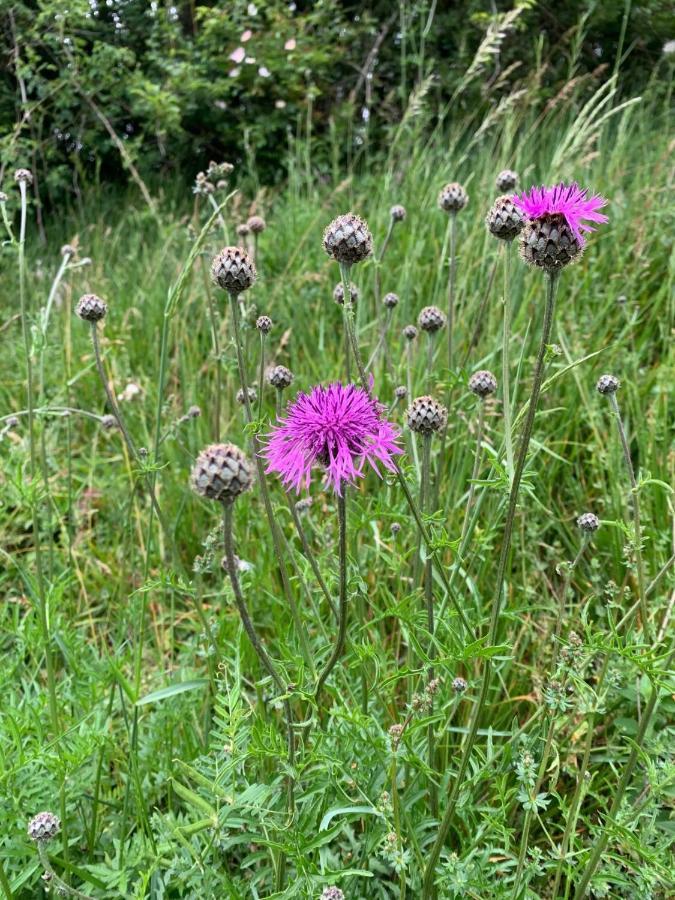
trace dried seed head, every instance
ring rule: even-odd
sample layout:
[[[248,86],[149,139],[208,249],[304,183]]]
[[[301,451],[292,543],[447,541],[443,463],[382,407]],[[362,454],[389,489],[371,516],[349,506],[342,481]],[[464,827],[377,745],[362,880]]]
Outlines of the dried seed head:
[[[263,232],[266,228],[266,222],[262,217],[258,215],[254,215],[249,218],[247,223],[248,227],[253,234],[259,234]]]
[[[33,175],[28,169],[20,168],[15,171],[14,176],[14,181],[20,184],[24,183],[29,186],[33,183]]]
[[[406,385],[400,385],[395,388],[395,395],[396,399],[405,399],[408,393]]]
[[[326,253],[338,262],[348,266],[365,260],[372,252],[372,237],[367,225],[361,218],[351,213],[347,213],[334,219],[325,230],[323,244]]]
[[[236,227],[236,232],[239,237],[246,237],[250,233],[250,229],[248,223],[241,223]]]
[[[75,312],[81,319],[91,322],[97,322],[101,320],[106,316],[108,309],[107,304],[95,294],[85,294],[77,301]]]
[[[620,381],[614,375],[608,374],[604,374],[599,379],[596,385],[597,391],[602,394],[613,394],[620,388]]]
[[[464,188],[458,183],[454,182],[446,185],[439,194],[438,199],[438,204],[441,209],[449,213],[456,213],[464,208],[468,202],[468,196]]]
[[[435,433],[443,429],[447,422],[447,408],[429,395],[415,398],[406,413],[407,426],[414,432],[426,435]]]
[[[452,682],[452,686],[453,690],[457,693],[462,693],[467,690],[467,682],[464,678],[460,677],[455,677]]]
[[[402,332],[403,335],[407,341],[413,341],[417,337],[418,331],[415,325],[410,324],[405,326]]]
[[[397,306],[399,302],[399,298],[397,294],[389,292],[385,295],[383,299],[384,306],[388,309],[392,309]]]
[[[341,282],[335,285],[333,293],[333,298],[337,304],[344,305],[344,289]],[[359,296],[359,292],[356,286],[350,283],[349,288],[351,302],[353,306],[357,301]]]
[[[472,375],[468,384],[470,390],[479,397],[484,398],[495,392],[497,388],[497,381],[494,375],[490,372],[486,370],[479,370]]]
[[[443,328],[446,323],[446,316],[437,306],[428,306],[422,309],[418,317],[418,324],[421,330],[430,333],[434,333]]]
[[[213,260],[211,269],[212,279],[221,288],[231,294],[239,294],[252,286],[256,279],[256,272],[254,264],[246,252],[242,248],[230,246],[223,249]]]
[[[600,526],[600,521],[595,514],[588,512],[580,515],[577,519],[577,525],[583,532],[592,533],[598,530]]]
[[[246,455],[237,447],[229,442],[225,444],[214,444],[207,447],[199,454],[191,472],[191,487],[196,493],[205,498],[225,503],[231,503],[242,493],[251,488],[253,480],[253,472],[251,464]]]
[[[282,365],[277,365],[267,371],[267,379],[270,385],[280,390],[282,390],[290,386],[294,379],[292,372],[286,367]]]
[[[513,191],[516,187],[518,182],[518,175],[514,170],[505,169],[498,174],[496,178],[496,183],[497,189],[501,192]]]
[[[502,240],[511,241],[519,234],[524,225],[524,217],[522,213],[517,207],[509,195],[499,196],[494,203],[486,218],[486,225],[492,235]]]
[[[345,900],[345,896],[342,890],[335,886],[329,886],[324,889],[321,895],[320,900]]]
[[[257,393],[254,387],[249,387],[247,390],[249,404],[254,403],[257,399]],[[236,399],[237,403],[243,406],[245,402],[245,396],[244,392],[241,387],[236,394]]]
[[[60,819],[55,815],[48,811],[43,811],[36,815],[28,824],[27,831],[30,838],[36,842],[46,842],[51,840],[59,833],[61,825]]]
[[[257,318],[256,323],[256,327],[261,334],[266,335],[271,331],[273,323],[271,318],[266,315],[262,315]]]
[[[551,271],[556,271],[581,258],[582,248],[563,215],[556,213],[528,220],[521,233],[520,244],[521,257],[529,265]]]
[[[425,690],[431,697],[435,696],[439,689],[441,683],[439,678],[432,678],[428,683]]]
[[[397,536],[400,532],[401,531],[401,527],[400,523],[396,522],[393,522],[390,527],[391,533],[393,536]]]
[[[404,206],[400,205],[393,205],[390,210],[390,214],[393,222],[401,222],[405,220],[406,216],[406,210]]]
[[[100,419],[100,423],[102,427],[106,430],[111,430],[117,427],[117,421],[115,417],[110,414],[105,414]]]

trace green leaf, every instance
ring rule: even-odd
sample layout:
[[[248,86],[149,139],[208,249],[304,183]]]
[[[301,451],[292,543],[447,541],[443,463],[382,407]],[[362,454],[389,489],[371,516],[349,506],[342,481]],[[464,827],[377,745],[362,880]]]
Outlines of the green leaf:
[[[188,681],[178,682],[145,695],[136,701],[136,706],[140,706],[164,700],[170,697],[193,690],[199,689],[209,684],[208,679],[196,679]]]
[[[319,830],[322,831],[326,829],[334,817],[345,814],[362,814],[374,815],[382,817],[383,813],[371,806],[349,806],[347,807],[339,807],[331,809],[325,814],[320,823]]]

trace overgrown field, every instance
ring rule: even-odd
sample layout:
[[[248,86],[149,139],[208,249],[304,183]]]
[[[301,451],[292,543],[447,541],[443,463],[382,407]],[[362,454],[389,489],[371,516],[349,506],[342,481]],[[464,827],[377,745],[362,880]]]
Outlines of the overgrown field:
[[[27,898],[62,889],[91,897],[215,898],[300,897],[393,898],[672,897],[673,685],[668,680],[673,630],[672,273],[672,156],[662,103],[647,97],[622,109],[605,88],[588,107],[569,99],[535,120],[519,115],[429,138],[420,117],[408,116],[393,137],[388,156],[317,186],[310,157],[300,148],[284,190],[253,194],[254,173],[233,173],[242,189],[221,188],[210,199],[156,191],[156,216],[136,193],[122,198],[92,187],[79,209],[50,211],[44,247],[27,206],[24,292],[21,288],[20,191],[8,178],[4,186],[13,238],[2,247],[0,391],[0,638],[2,650],[0,884],[6,897]],[[345,377],[344,309],[332,299],[340,268],[322,250],[323,228],[349,209],[366,219],[374,236],[375,256],[355,266],[357,340],[388,418],[402,430],[400,466],[417,510],[425,441],[405,427],[410,399],[428,393],[449,408],[447,432],[433,437],[423,519],[427,547],[396,473],[371,474],[345,490],[347,621],[343,651],[333,610],[340,592],[339,500],[315,469],[310,489],[288,499],[276,475],[267,476],[276,535],[269,524],[259,480],[231,506],[242,596],[284,691],[262,666],[244,630],[223,560],[222,510],[190,489],[190,472],[199,451],[220,438],[251,454],[251,434],[271,430],[277,401]],[[503,402],[504,245],[484,228],[498,171],[517,169],[521,187],[575,180],[608,198],[609,223],[590,236],[583,259],[561,272],[555,316],[502,586],[496,581],[509,501]],[[507,349],[515,454],[526,419],[547,291],[545,276],[521,263],[514,245],[511,257],[512,335]],[[263,396],[246,428],[229,299],[210,279],[210,262],[252,212],[264,216],[268,227],[258,238],[256,283],[233,304],[241,316],[248,378]],[[451,218],[436,205],[440,188],[456,179],[471,198],[457,217],[453,365],[448,369],[447,329],[407,341],[401,331],[429,304],[447,310]],[[97,372],[89,325],[73,312],[85,292],[104,298],[110,310],[96,330],[104,365],[136,454],[124,442]],[[261,313],[274,320],[264,344],[266,360],[292,370],[294,383],[281,394],[259,379]],[[29,840],[26,824],[43,809],[61,818],[61,831],[51,842]],[[467,386],[477,369],[495,373],[498,390],[482,402]],[[393,203],[407,208],[380,260]],[[597,393],[596,381],[609,372],[622,382],[615,396]],[[26,343],[30,349],[34,422],[28,425]],[[386,312],[380,298],[397,293],[387,337],[380,343]],[[632,490],[618,423],[622,421],[638,487]],[[583,532],[576,519],[589,511],[601,520],[597,532]],[[317,693],[318,677],[336,649],[336,664]],[[287,718],[293,719],[294,756],[289,762]],[[413,395],[395,400],[400,385]]]

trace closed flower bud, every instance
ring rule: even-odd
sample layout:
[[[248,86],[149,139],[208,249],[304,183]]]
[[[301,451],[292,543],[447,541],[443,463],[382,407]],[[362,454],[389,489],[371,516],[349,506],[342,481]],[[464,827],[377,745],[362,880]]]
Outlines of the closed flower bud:
[[[250,233],[250,229],[248,223],[241,223],[236,227],[236,232],[239,237],[246,237]]]
[[[524,261],[532,266],[542,268],[548,271],[556,271],[578,260],[582,254],[582,248],[565,218],[562,214],[555,213],[528,220],[521,233],[520,244],[520,253]]]
[[[191,405],[187,412],[187,416],[192,419],[197,418],[201,415],[201,411],[200,407],[196,405]]]
[[[490,372],[486,370],[479,370],[472,375],[468,384],[471,391],[479,397],[483,398],[495,392],[497,388],[497,381],[494,375]]]
[[[28,824],[28,834],[31,839],[36,842],[46,842],[51,840],[59,833],[61,825],[60,819],[51,812],[45,811],[36,815]]]
[[[420,329],[428,333],[434,333],[443,328],[446,323],[446,316],[437,306],[429,306],[422,309],[418,317],[418,324]]]
[[[464,208],[468,202],[468,196],[464,188],[458,183],[454,182],[446,185],[439,194],[438,199],[438,204],[441,209],[449,213],[456,213]]]
[[[266,335],[271,331],[273,323],[271,318],[266,315],[262,315],[257,318],[256,323],[256,327],[261,334]]]
[[[491,234],[501,240],[512,241],[520,232],[524,225],[524,217],[513,201],[511,197],[505,195],[497,198],[486,218],[486,224]]]
[[[600,526],[600,521],[595,514],[588,512],[580,515],[577,519],[577,526],[583,531],[589,533],[597,531]]]
[[[244,249],[230,246],[223,249],[213,260],[211,269],[212,279],[221,288],[231,294],[236,295],[250,288],[256,280],[256,273],[255,266]]]
[[[407,341],[413,341],[417,337],[418,331],[415,325],[410,324],[405,326],[402,332],[403,335]]]
[[[406,210],[404,206],[400,205],[395,205],[391,207],[390,214],[393,222],[401,222],[405,220],[406,216]]]
[[[248,399],[249,403],[254,403],[257,398],[257,393],[254,387],[249,387],[247,390]],[[239,405],[244,405],[245,401],[245,396],[244,391],[241,387],[236,394],[236,400]]]
[[[340,281],[335,287],[333,293],[333,300],[340,305],[344,305],[344,290],[343,285]],[[349,287],[350,297],[352,305],[353,305],[357,302],[359,295],[358,289],[354,284],[350,284]]]
[[[61,248],[60,252],[62,256],[72,257],[76,255],[76,248],[69,244],[64,244]]]
[[[396,536],[400,533],[401,529],[401,525],[397,522],[393,522],[391,525],[390,529],[392,536]]]
[[[211,444],[199,454],[191,472],[191,487],[196,493],[205,498],[225,503],[231,503],[242,493],[250,489],[253,481],[253,472],[251,464],[246,455],[234,444]]]
[[[395,388],[395,397],[398,399],[405,399],[408,393],[406,385],[400,385]]]
[[[325,252],[339,263],[349,266],[364,260],[372,254],[372,237],[367,225],[361,218],[351,213],[347,213],[334,219],[326,229],[323,240]]]
[[[267,371],[267,379],[270,385],[280,390],[282,390],[290,386],[294,379],[292,372],[286,367],[282,365],[277,365]]]
[[[387,293],[384,297],[382,302],[387,309],[392,309],[399,304],[399,297],[394,293]]]
[[[345,895],[341,889],[335,886],[330,886],[323,889],[320,900],[345,900]]]
[[[106,316],[108,309],[107,304],[95,294],[85,294],[78,300],[75,311],[80,318],[86,321],[93,322],[97,322],[101,320]]]
[[[497,191],[504,192],[512,191],[516,188],[518,181],[518,175],[514,170],[505,169],[498,174],[496,178]]]
[[[447,408],[429,395],[415,398],[405,414],[408,426],[413,432],[425,435],[436,433],[444,428],[447,422]]]
[[[466,680],[461,677],[455,677],[452,682],[452,686],[453,690],[457,693],[462,693],[466,691],[468,686]]]
[[[604,374],[599,379],[596,385],[597,391],[602,394],[613,394],[620,388],[620,382],[614,375],[608,374]]]
[[[258,215],[254,215],[249,218],[247,223],[248,227],[253,234],[259,234],[263,232],[266,228],[266,222],[262,217]]]
[[[117,421],[115,417],[110,414],[105,414],[100,419],[101,426],[106,430],[111,430],[117,427]]]
[[[20,168],[15,171],[14,175],[14,179],[18,184],[24,183],[29,186],[33,183],[33,175],[28,169]]]

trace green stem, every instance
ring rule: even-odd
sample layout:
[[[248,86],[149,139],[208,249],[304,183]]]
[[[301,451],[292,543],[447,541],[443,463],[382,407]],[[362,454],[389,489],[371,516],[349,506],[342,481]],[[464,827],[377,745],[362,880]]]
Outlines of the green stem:
[[[453,357],[453,339],[455,304],[456,272],[456,224],[457,214],[453,211],[450,215],[450,260],[448,286],[448,314],[447,318],[448,344],[448,368],[452,371]]]
[[[58,893],[64,896],[69,896],[77,898],[80,900],[93,900],[93,898],[73,888],[64,882],[55,872],[49,860],[45,844],[45,841],[37,841],[37,847],[39,858],[44,870],[49,877],[49,882],[55,886]]]
[[[262,418],[262,409],[264,386],[265,349],[265,334],[261,330],[260,335],[260,361],[259,374],[258,395],[257,420],[260,422]]]
[[[349,267],[340,263],[340,270],[344,296],[343,315],[346,334],[357,368],[362,386],[367,393],[370,394],[370,389],[368,380],[361,356],[355,331],[354,311],[349,288]]]
[[[216,442],[220,442],[221,398],[223,389],[222,362],[219,343],[217,314],[210,290],[208,296],[208,305],[212,336],[213,348],[216,364],[216,394],[214,406],[215,425],[214,430],[214,438]]]
[[[509,556],[519,490],[525,465],[544,373],[544,359],[552,327],[558,278],[558,272],[547,273],[547,296],[541,338],[534,373],[532,391],[517,457],[513,480],[511,484],[507,512],[495,585],[495,595],[493,600],[486,646],[493,646],[497,637],[505,573]],[[435,869],[452,821],[456,804],[477,735],[480,719],[489,691],[492,672],[492,659],[488,658],[484,661],[482,682],[479,697],[474,709],[469,730],[457,773],[449,796],[448,803],[435,840],[430,852],[424,875],[423,888],[423,900],[431,900],[434,892],[434,879]]]
[[[324,684],[341,656],[345,645],[347,622],[347,529],[346,500],[345,496],[346,485],[342,484],[342,494],[337,496],[339,536],[339,595],[338,618],[338,634],[333,651],[318,679],[315,691],[315,696],[317,704]]]
[[[435,656],[432,562],[431,557],[427,555],[424,568],[424,592],[427,621],[427,627],[430,642],[428,655],[431,661]],[[431,459],[431,434],[423,434],[423,449],[420,500],[420,506],[423,513],[428,515],[431,507],[431,486],[430,481]],[[431,721],[427,730],[428,767],[431,773],[429,788],[430,812],[435,819],[438,815],[438,792],[434,774],[436,770],[436,756],[434,726]],[[433,663],[429,663],[428,676],[429,682],[434,676]],[[430,713],[434,712],[432,707]]]
[[[473,507],[473,503],[475,494],[476,482],[479,474],[482,455],[482,445],[484,424],[485,404],[481,398],[479,408],[476,441],[476,446],[469,490],[461,532],[459,551],[459,557],[463,558],[464,555],[471,511]]]
[[[290,494],[286,494],[291,515],[298,535],[302,545],[304,554],[309,563],[314,575],[321,590],[336,619],[338,618],[338,611],[328,589],[317,562],[304,529],[293,499]]]
[[[512,311],[510,286],[511,254],[512,241],[506,241],[504,247],[503,325],[502,362],[502,383],[504,427],[506,454],[507,472],[510,484],[513,474],[513,461],[514,457],[512,436],[509,353],[511,334],[511,327]]]

